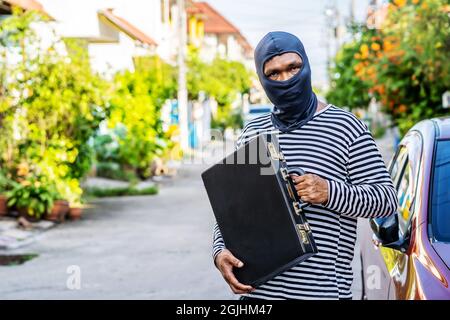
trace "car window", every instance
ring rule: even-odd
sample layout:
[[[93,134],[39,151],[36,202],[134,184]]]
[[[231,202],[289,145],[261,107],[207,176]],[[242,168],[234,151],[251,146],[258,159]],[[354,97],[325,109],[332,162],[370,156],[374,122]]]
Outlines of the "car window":
[[[412,131],[405,139],[403,143],[399,148],[395,157],[390,167],[390,171],[392,179],[397,190],[397,194],[399,206],[397,210],[399,225],[399,232],[403,235],[407,232],[413,213],[413,208],[416,190],[416,180],[420,164],[420,160],[422,148],[422,139],[420,135]]]
[[[398,186],[399,179],[402,173],[407,156],[407,151],[406,147],[402,146],[400,146],[395,156],[391,165],[390,166],[390,171],[391,177],[394,183],[394,186]]]
[[[406,162],[402,171],[402,174],[398,184],[397,192],[399,205],[398,209],[399,225],[399,229],[402,234],[406,233],[408,226],[409,220],[411,217],[412,211],[412,205],[414,201],[414,180],[413,169],[408,157],[407,156]]]
[[[437,142],[433,167],[434,167],[434,171],[432,179],[431,206],[431,212],[432,230],[435,240],[445,242],[450,242],[450,140],[441,140]]]

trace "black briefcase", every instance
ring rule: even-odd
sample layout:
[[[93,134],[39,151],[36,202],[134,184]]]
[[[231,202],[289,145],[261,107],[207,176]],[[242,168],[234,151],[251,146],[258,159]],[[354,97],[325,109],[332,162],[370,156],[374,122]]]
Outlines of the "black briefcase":
[[[202,178],[217,222],[221,231],[225,245],[237,258],[244,262],[244,267],[234,269],[235,276],[242,283],[256,287],[260,285],[317,253],[317,249],[308,223],[302,210],[309,204],[301,202],[297,194],[289,173],[305,174],[301,168],[288,168],[283,155],[279,150],[277,137],[273,134],[263,134],[252,140],[225,158],[202,173]]]

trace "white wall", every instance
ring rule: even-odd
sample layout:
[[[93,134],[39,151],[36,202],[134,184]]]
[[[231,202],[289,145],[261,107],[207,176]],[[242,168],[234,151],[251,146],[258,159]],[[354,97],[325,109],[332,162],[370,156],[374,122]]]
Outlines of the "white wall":
[[[133,68],[133,56],[142,49],[135,46],[135,41],[122,32],[118,32],[107,23],[101,22],[98,16],[98,11],[103,9],[114,8],[114,13],[123,18],[159,43],[164,35],[161,19],[161,0],[39,0],[49,14],[57,20],[55,24],[58,34],[64,37],[73,37],[86,38],[99,41],[108,39],[115,43],[89,43],[89,51],[93,68],[100,72],[108,74],[120,70]]]
[[[91,43],[88,47],[92,67],[109,79],[115,72],[122,70],[134,70],[133,61],[132,57],[135,55],[136,49],[134,41],[122,33],[121,33],[119,37],[120,44],[112,43]]]

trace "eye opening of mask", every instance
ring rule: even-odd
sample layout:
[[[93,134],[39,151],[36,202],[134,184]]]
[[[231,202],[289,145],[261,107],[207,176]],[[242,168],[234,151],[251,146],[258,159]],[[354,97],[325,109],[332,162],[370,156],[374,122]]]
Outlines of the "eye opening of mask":
[[[266,58],[263,63],[261,67],[262,68],[261,73],[265,80],[277,83],[287,83],[293,79],[297,78],[302,71],[304,67],[305,64],[305,60],[301,53],[295,50],[289,50],[287,51],[279,52],[271,55]],[[298,55],[302,61],[301,62],[300,67],[298,72],[288,79],[284,80],[274,80],[269,77],[269,75],[266,75],[264,71],[267,62],[269,61],[273,58],[287,53],[294,53]]]

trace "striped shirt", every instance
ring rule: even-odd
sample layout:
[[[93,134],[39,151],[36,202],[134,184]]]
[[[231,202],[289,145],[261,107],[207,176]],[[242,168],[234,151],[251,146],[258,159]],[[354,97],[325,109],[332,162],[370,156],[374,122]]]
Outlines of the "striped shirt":
[[[286,159],[288,166],[299,166],[309,173],[315,174],[327,180],[329,195],[327,203],[323,205],[311,205],[304,210],[318,248],[318,253],[265,283],[246,296],[264,299],[352,299],[351,287],[353,276],[351,264],[353,258],[356,235],[357,218],[370,218],[388,216],[397,210],[397,195],[386,166],[372,136],[366,125],[353,114],[330,104],[314,115],[312,119],[299,129],[286,133],[281,132],[273,127],[270,112],[252,120],[246,125],[237,141],[237,148],[262,133],[275,133],[279,139],[280,148]],[[226,247],[216,222],[213,233],[213,259]]]

